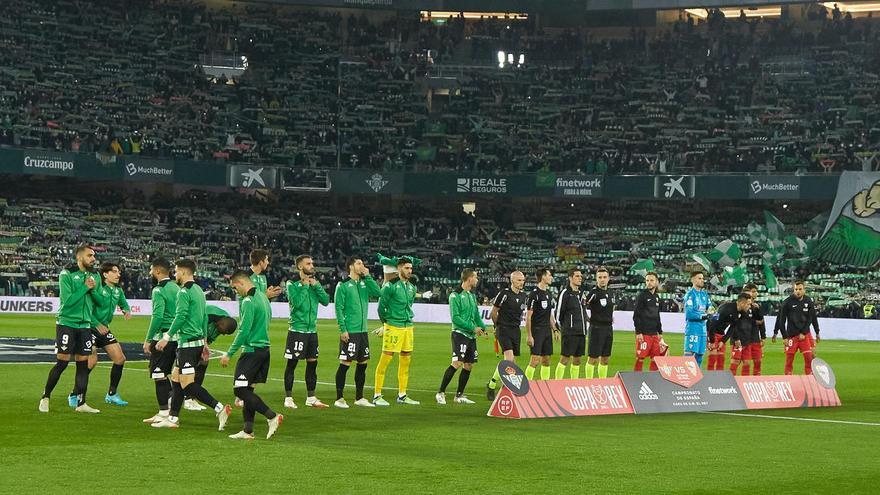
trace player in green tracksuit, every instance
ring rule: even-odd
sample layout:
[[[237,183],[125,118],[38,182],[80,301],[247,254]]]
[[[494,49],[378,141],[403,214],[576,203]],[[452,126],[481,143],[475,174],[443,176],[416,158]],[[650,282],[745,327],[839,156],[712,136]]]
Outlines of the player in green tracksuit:
[[[106,262],[101,264],[99,271],[103,284],[101,288],[95,291],[96,296],[91,329],[93,340],[92,352],[88,361],[89,371],[93,370],[98,361],[97,348],[103,348],[113,363],[110,374],[110,384],[105,399],[106,403],[122,406],[128,405],[117,392],[126,359],[121,346],[109,328],[112,321],[117,307],[121,309],[126,320],[131,320],[131,311],[122,289],[118,287],[121,273],[118,265],[111,262]],[[72,392],[69,401],[69,406],[76,407],[75,396]]]
[[[467,398],[464,393],[473,365],[478,359],[476,336],[486,335],[486,327],[482,319],[476,298],[472,292],[478,282],[478,277],[475,270],[467,268],[462,271],[460,289],[451,293],[448,299],[452,322],[452,363],[445,371],[436,399],[438,404],[445,405],[446,401],[445,395],[446,389],[458,369],[462,368],[454,402],[462,404],[473,404],[474,402]]]
[[[318,305],[328,306],[330,297],[315,277],[316,272],[312,257],[308,255],[300,255],[295,260],[299,275],[298,282],[288,281],[286,285],[290,310],[289,329],[284,357],[288,360],[284,375],[284,383],[286,396],[284,406],[293,409],[297,409],[292,397],[294,373],[299,360],[303,359],[307,361],[305,376],[307,394],[306,407],[328,408],[329,407],[314,396],[317,383],[317,360],[319,352],[317,326]]]
[[[257,411],[267,418],[268,426],[267,440],[272,437],[283,420],[283,416],[272,411],[254,391],[254,384],[259,383],[266,383],[270,364],[270,343],[268,334],[272,313],[271,306],[266,294],[257,290],[247,272],[237,271],[230,279],[230,284],[241,298],[241,312],[238,332],[229,350],[221,359],[221,365],[227,367],[231,357],[241,350],[242,354],[237,363],[234,375],[234,393],[243,403],[244,429],[228,437],[232,439],[253,439],[253,424]]]
[[[195,398],[214,409],[218,419],[219,431],[223,431],[232,407],[218,402],[208,391],[195,382],[195,370],[203,355],[208,352],[206,337],[208,321],[204,291],[194,280],[196,266],[193,261],[185,259],[176,263],[176,281],[181,286],[177,296],[175,316],[170,327],[156,346],[157,350],[162,351],[173,337],[178,337],[178,346],[175,366],[172,374],[173,390],[169,416],[151,425],[157,428],[177,428],[179,424],[179,413],[184,401],[184,395]]]
[[[281,294],[282,290],[280,287],[276,286],[269,287],[267,278],[265,274],[269,267],[270,263],[270,253],[262,249],[253,249],[249,255],[251,266],[251,271],[249,276],[257,291],[264,293],[268,299],[272,299]],[[239,303],[239,311],[242,298],[237,296]]]
[[[76,362],[76,373],[74,390],[77,401],[76,412],[97,413],[101,411],[88,406],[85,402],[89,374],[88,361],[93,346],[91,330],[95,303],[101,288],[100,275],[93,271],[95,263],[95,252],[90,246],[82,245],[75,249],[76,264],[62,270],[59,275],[60,305],[56,321],[56,362],[48,375],[38,410],[44,413],[49,412],[49,397],[73,355]]]
[[[380,297],[381,289],[371,276],[369,271],[360,257],[350,257],[347,263],[349,278],[337,285],[334,297],[335,311],[340,334],[339,366],[336,376],[337,399],[334,405],[347,410],[348,405],[343,397],[347,373],[353,361],[358,363],[355,372],[356,400],[355,405],[366,407],[376,407],[370,401],[364,398],[363,393],[366,377],[366,371],[370,354],[368,330],[368,313],[370,297]]]
[[[173,339],[161,351],[156,349],[156,344],[173,322],[176,310],[176,304],[179,287],[175,281],[170,278],[171,272],[171,263],[165,258],[158,257],[151,260],[150,274],[156,285],[151,292],[152,315],[143,347],[144,351],[150,358],[149,365],[150,374],[155,383],[155,392],[159,410],[154,416],[144,419],[143,423],[153,423],[168,417],[172,386],[169,378],[172,371],[177,349],[177,340]]]

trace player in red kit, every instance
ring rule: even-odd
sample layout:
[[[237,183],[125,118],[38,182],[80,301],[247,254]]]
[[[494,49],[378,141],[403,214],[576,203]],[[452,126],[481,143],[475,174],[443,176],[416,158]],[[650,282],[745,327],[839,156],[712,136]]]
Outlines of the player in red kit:
[[[636,335],[636,358],[634,371],[643,371],[644,359],[651,358],[649,370],[654,371],[659,370],[653,358],[657,356],[663,356],[667,354],[668,348],[662,337],[662,326],[659,307],[659,297],[657,293],[658,277],[654,272],[648,272],[645,277],[646,289],[639,293],[636,299],[633,317]]]
[[[811,362],[814,356],[814,350],[820,339],[817,313],[815,305],[811,298],[805,295],[805,285],[803,281],[796,281],[794,285],[793,294],[782,303],[779,314],[777,318],[772,341],[776,342],[776,336],[780,331],[785,341],[785,353],[786,357],[785,370],[786,375],[792,374],[794,358],[798,350],[803,354],[805,374],[812,374]],[[812,325],[816,335],[814,340],[810,332],[810,325]]]

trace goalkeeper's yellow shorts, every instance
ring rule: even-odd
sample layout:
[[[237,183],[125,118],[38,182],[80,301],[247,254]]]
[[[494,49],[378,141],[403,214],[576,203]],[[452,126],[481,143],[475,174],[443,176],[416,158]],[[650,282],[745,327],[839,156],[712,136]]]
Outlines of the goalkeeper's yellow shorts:
[[[413,327],[407,327],[403,328],[385,324],[384,326],[383,351],[396,353],[405,352],[412,352],[413,348],[414,336]]]

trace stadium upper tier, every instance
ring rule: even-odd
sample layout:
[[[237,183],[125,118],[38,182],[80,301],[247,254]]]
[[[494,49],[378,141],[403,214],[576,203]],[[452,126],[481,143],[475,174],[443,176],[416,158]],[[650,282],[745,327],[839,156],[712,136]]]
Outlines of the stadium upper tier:
[[[16,191],[6,191],[0,201],[0,295],[57,295],[57,273],[71,260],[73,247],[85,241],[95,246],[99,261],[110,260],[123,264],[122,286],[130,298],[149,298],[148,260],[159,254],[173,260],[188,256],[198,263],[197,279],[212,300],[233,296],[226,279],[233,269],[247,267],[249,250],[263,247],[272,253],[269,283],[280,284],[293,276],[293,260],[298,254],[311,253],[319,270],[319,279],[330,293],[344,276],[344,261],[352,254],[361,255],[378,276],[375,252],[416,255],[425,261],[417,270],[419,292],[429,292],[423,302],[445,302],[449,291],[458,286],[461,269],[474,266],[480,273],[481,282],[476,292],[482,302],[507,284],[506,275],[517,268],[527,275],[527,290],[534,286],[534,269],[547,265],[555,271],[554,291],[563,285],[568,267],[584,268],[589,283],[596,266],[609,267],[613,289],[621,291],[620,309],[631,309],[634,296],[641,287],[648,258],[661,276],[663,310],[679,312],[690,269],[700,268],[695,255],[705,255],[715,301],[732,295],[747,280],[761,286],[761,301],[771,310],[785,295],[785,289],[797,278],[805,279],[824,316],[864,317],[865,305],[875,304],[880,287],[880,272],[819,263],[807,257],[814,235],[825,225],[817,207],[803,205],[777,211],[779,223],[757,209],[731,203],[590,202],[574,208],[567,205],[510,205],[506,202],[482,206],[478,216],[463,214],[459,203],[377,205],[372,202],[356,203],[289,194],[270,204],[236,194],[216,195],[191,191],[181,198],[127,194],[104,188],[49,189],[37,182],[19,184]],[[779,283],[775,290],[764,290],[769,283],[765,260]],[[779,233],[779,243],[768,254],[764,238]],[[732,271],[722,269],[726,259],[732,261]]]
[[[233,10],[212,10],[190,2],[26,0],[0,3],[0,145],[121,154],[235,161],[302,167],[347,167],[386,170],[457,170],[484,173],[543,170],[617,174],[710,172],[717,171],[835,172],[880,167],[879,44],[873,19],[734,20],[715,17],[696,24],[687,19],[648,31],[637,29],[623,39],[603,39],[585,29],[542,29],[534,19],[522,22],[451,19],[441,25],[420,21],[417,13],[397,18],[296,10],[264,4],[240,5]],[[208,77],[202,68],[204,56],[219,54],[248,68],[239,76]],[[498,51],[505,51],[504,67],[499,67]]]

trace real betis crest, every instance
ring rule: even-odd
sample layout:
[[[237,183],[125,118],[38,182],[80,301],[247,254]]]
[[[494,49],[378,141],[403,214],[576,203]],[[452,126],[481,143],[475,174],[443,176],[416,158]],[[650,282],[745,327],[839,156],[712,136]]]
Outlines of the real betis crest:
[[[844,172],[840,179],[834,205],[823,235],[815,249],[813,254],[820,259],[834,263],[862,267],[871,267],[880,263],[880,173],[860,172]]]

